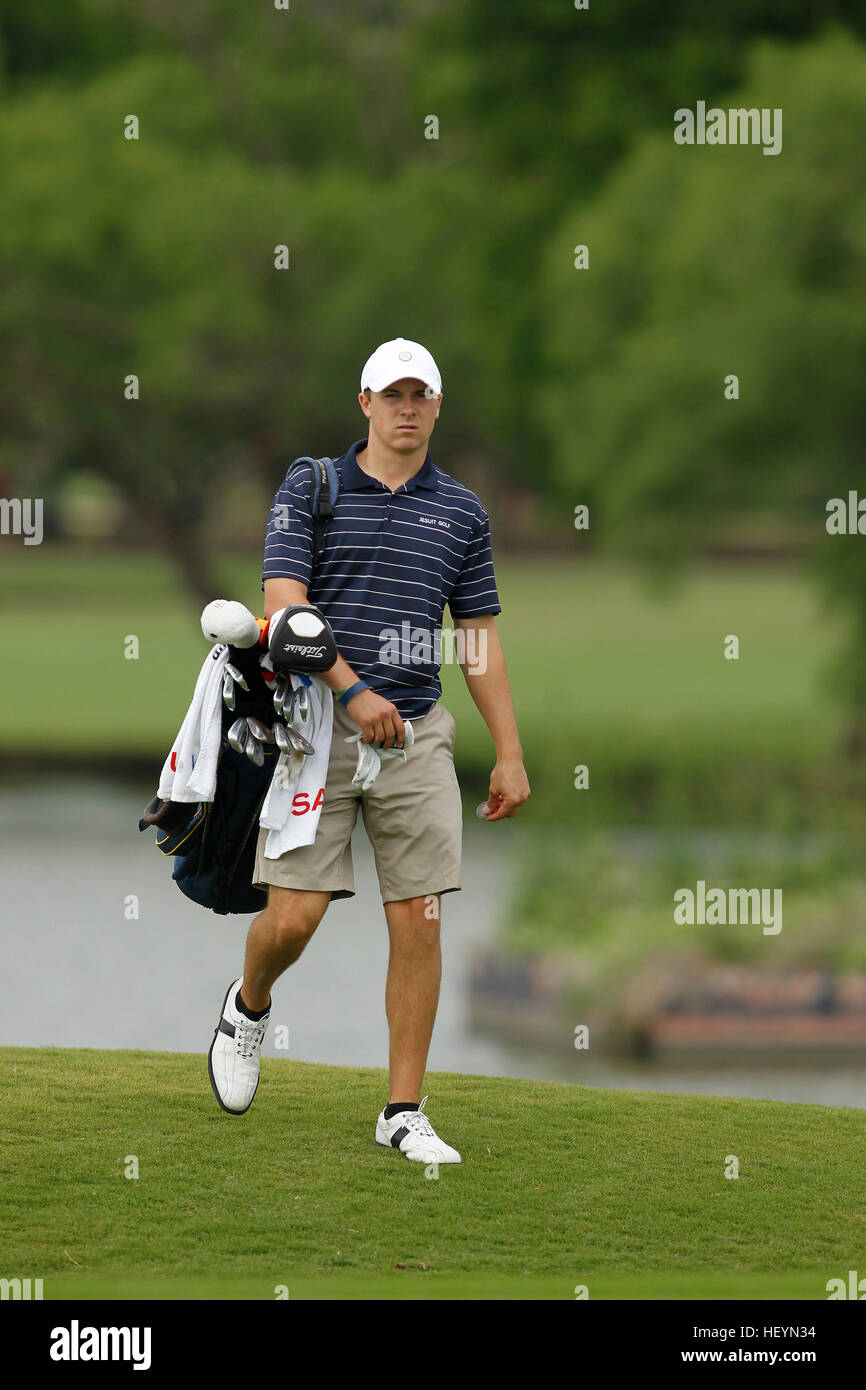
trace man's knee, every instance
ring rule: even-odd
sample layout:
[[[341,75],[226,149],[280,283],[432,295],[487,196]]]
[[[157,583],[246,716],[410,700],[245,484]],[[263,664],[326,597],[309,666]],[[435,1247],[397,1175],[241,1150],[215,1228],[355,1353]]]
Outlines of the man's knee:
[[[271,886],[266,911],[269,924],[281,944],[305,942],[312,936],[320,922],[330,901],[331,893],[290,889]]]
[[[386,911],[394,944],[401,945],[416,949],[426,947],[433,948],[438,945],[440,933],[440,900],[436,893],[388,903]]]

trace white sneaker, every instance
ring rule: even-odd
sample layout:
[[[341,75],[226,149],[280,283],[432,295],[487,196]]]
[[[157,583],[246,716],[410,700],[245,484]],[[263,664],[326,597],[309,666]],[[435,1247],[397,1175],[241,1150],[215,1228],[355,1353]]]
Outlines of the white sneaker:
[[[431,1163],[458,1163],[462,1161],[459,1153],[439,1138],[423,1111],[428,1097],[424,1096],[417,1111],[401,1111],[386,1121],[384,1109],[379,1115],[376,1128],[376,1145],[396,1148],[409,1160]]]
[[[208,1072],[214,1093],[221,1107],[230,1114],[242,1114],[250,1107],[259,1083],[261,1046],[269,1023],[269,1012],[258,1022],[252,1021],[238,1010],[235,1003],[235,997],[242,984],[241,978],[231,984],[226,994],[220,1016],[208,1054]]]

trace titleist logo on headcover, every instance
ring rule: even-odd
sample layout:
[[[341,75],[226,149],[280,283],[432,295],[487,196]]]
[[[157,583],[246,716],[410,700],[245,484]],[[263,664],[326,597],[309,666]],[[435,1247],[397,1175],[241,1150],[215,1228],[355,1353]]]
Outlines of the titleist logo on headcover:
[[[325,651],[325,647],[311,647],[303,645],[283,643],[282,648],[283,652],[300,652],[308,656],[318,657],[322,657]]]

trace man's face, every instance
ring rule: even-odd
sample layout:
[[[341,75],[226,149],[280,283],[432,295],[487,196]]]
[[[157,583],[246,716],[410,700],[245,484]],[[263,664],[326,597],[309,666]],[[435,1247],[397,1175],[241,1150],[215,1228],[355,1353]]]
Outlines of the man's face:
[[[370,392],[369,399],[363,391],[359,397],[361,407],[371,424],[371,430],[385,445],[399,452],[410,452],[426,445],[433,431],[442,398],[441,394],[428,397],[426,385],[418,379],[406,378],[393,383],[380,392]]]

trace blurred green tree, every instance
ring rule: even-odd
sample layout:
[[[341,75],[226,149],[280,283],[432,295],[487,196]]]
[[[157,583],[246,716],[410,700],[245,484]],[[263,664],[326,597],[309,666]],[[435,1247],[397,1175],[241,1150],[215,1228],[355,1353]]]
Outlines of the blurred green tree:
[[[554,488],[558,464],[541,384],[563,368],[551,328],[570,303],[544,255],[557,226],[554,254],[568,264],[587,202],[641,132],[669,128],[673,108],[701,97],[712,99],[742,76],[751,36],[780,32],[795,46],[836,15],[862,31],[866,16],[847,0],[829,6],[809,0],[742,0],[695,15],[693,7],[624,1],[582,12],[555,0],[516,10],[490,0],[339,0],[306,11],[237,6],[233,0],[133,0],[119,14],[112,0],[71,0],[58,17],[45,0],[0,0],[0,79],[7,99],[0,121],[7,215],[0,230],[0,446],[31,478],[85,465],[111,477],[159,529],[196,597],[214,587],[203,538],[209,500],[221,478],[253,469],[273,488],[293,454],[340,450],[364,428],[355,401],[359,366],[375,343],[399,333],[429,341],[443,363],[447,402],[435,440],[444,465],[494,496],[496,477],[507,474],[540,492]],[[617,290],[598,310],[600,342],[616,327]],[[140,142],[124,141],[120,123],[131,112],[143,122]],[[120,385],[133,372],[141,376],[141,401],[124,401]],[[291,271],[273,270],[273,247],[290,247]],[[441,119],[439,140],[424,140],[424,121],[431,112]],[[624,198],[622,236],[638,215]]]
[[[35,483],[62,468],[88,468],[117,484],[162,538],[196,601],[214,595],[214,579],[203,541],[209,501],[221,479],[250,468],[276,489],[289,457],[313,451],[338,453],[364,430],[356,398],[361,364],[376,343],[395,334],[450,339],[449,374],[456,385],[475,347],[456,307],[469,297],[477,266],[459,238],[444,239],[443,226],[469,224],[477,193],[459,173],[445,188],[424,164],[380,185],[359,173],[326,166],[316,174],[256,162],[223,141],[218,92],[191,60],[175,54],[143,55],[72,93],[54,85],[33,89],[9,106],[0,121],[0,155],[7,168],[8,215],[0,228],[0,396],[4,452]],[[457,393],[443,439],[466,449],[482,440],[473,400]],[[132,112],[142,121],[139,141],[123,139],[122,119]],[[126,399],[123,384],[131,374],[140,378],[140,399]],[[274,249],[289,247],[289,270],[275,269]]]
[[[529,5],[507,5],[498,0],[448,0],[430,11],[427,29],[413,39],[414,69],[412,88],[417,108],[442,113],[442,152],[472,171],[479,187],[500,212],[485,238],[485,260],[473,299],[481,323],[490,328],[478,366],[483,373],[482,409],[487,434],[513,476],[531,476],[534,487],[543,488],[548,474],[548,452],[533,404],[548,364],[549,302],[543,280],[543,252],[565,209],[579,214],[581,201],[596,192],[639,138],[656,129],[668,140],[673,111],[702,99],[711,101],[742,83],[754,42],[773,35],[788,43],[791,54],[835,21],[866,39],[866,10],[858,0],[732,0],[718,6],[660,0],[615,0],[578,11],[571,0],[535,0]]]
[[[789,514],[812,536],[814,564],[855,617],[855,634],[844,661],[848,691],[859,710],[866,710],[866,537],[826,534],[826,501],[863,485],[866,412],[861,370],[866,352],[866,159],[862,135],[866,122],[866,48],[839,32],[796,50],[760,44],[744,87],[717,103],[723,107],[782,107],[785,116],[782,154],[767,157],[755,146],[675,146],[671,134],[645,138],[590,205],[578,203],[562,221],[548,248],[546,286],[552,371],[538,407],[563,502],[595,500],[594,524],[609,543],[667,566],[709,542],[730,521],[765,508]],[[572,269],[571,248],[576,241],[590,245],[590,270]],[[724,382],[731,373],[739,378],[739,399],[727,399]]]

